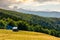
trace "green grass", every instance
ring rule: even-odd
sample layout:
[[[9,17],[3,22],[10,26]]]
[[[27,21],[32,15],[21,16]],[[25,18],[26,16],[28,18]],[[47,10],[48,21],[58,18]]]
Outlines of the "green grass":
[[[52,36],[42,33],[33,32],[25,31],[14,32],[11,30],[4,30],[0,29],[0,40],[60,40],[60,38],[59,38]]]

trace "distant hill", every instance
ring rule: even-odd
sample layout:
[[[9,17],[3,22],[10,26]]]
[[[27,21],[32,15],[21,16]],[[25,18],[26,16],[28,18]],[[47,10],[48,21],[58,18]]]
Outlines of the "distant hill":
[[[53,17],[60,18],[60,12],[54,11],[32,11],[26,10],[19,8],[21,9],[19,9],[15,11],[22,12],[28,14],[32,14],[45,17]]]
[[[31,14],[26,14],[21,12],[17,12],[8,10],[0,9],[0,20],[4,20],[5,22],[5,19],[9,18],[15,21],[23,20],[21,21],[26,22],[30,25],[31,25],[31,29],[29,28],[30,29],[27,28],[27,30],[32,31],[42,32],[45,33],[50,34],[49,32],[51,31],[51,35],[58,36],[60,36],[60,18],[53,18],[49,17],[51,18],[47,17],[44,17]],[[52,33],[51,29],[52,30],[54,31]],[[21,26],[23,24],[22,22]],[[40,26],[41,29],[39,29]],[[26,29],[22,28],[25,30],[26,30]],[[38,28],[37,26],[38,24]],[[3,22],[3,24],[4,24],[4,23]],[[24,23],[24,25],[25,25],[25,24]],[[2,25],[1,24],[1,26],[2,26]],[[13,26],[14,26],[14,25],[13,24]],[[33,25],[33,26],[32,27],[32,25]],[[34,27],[35,27],[35,28],[34,29]],[[45,31],[45,29],[46,29],[46,30]],[[47,32],[47,30],[48,30],[48,31]],[[55,33],[55,34],[54,35],[54,33]]]

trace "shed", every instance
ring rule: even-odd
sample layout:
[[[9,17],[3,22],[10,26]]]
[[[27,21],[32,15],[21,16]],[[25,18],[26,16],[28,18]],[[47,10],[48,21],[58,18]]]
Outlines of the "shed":
[[[16,32],[18,31],[18,27],[12,27],[12,30]]]

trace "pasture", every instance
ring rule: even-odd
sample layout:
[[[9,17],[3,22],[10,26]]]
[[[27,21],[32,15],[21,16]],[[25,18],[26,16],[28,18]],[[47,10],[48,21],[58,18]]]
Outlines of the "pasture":
[[[5,30],[1,29],[0,30],[0,40],[60,40],[60,38],[59,38],[49,35],[42,33],[33,32],[25,31],[14,32],[11,30],[7,30],[3,29]]]

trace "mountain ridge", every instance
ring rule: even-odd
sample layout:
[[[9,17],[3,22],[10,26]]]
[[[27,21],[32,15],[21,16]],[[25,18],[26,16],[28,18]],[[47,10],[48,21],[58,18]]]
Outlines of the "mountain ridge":
[[[36,15],[46,17],[55,17],[53,18],[57,17],[55,18],[60,18],[59,14],[60,16],[60,12],[54,11],[31,11],[22,9],[18,9],[15,11],[19,12],[23,12],[24,13]]]

